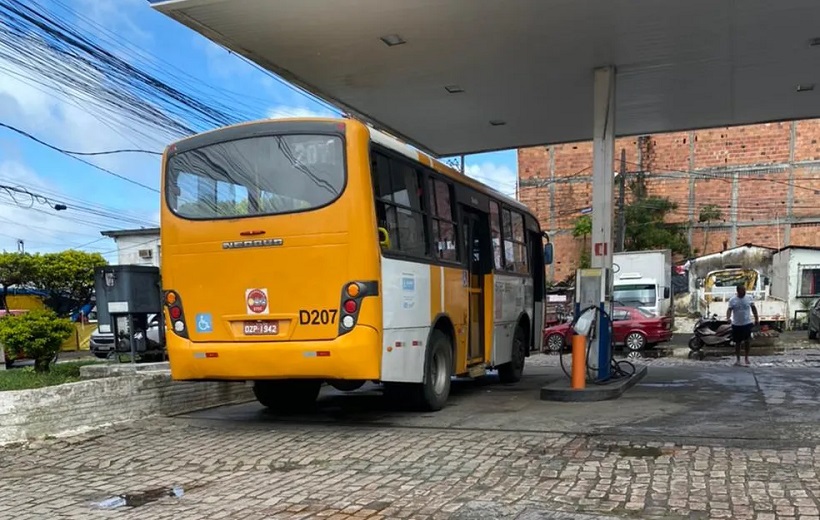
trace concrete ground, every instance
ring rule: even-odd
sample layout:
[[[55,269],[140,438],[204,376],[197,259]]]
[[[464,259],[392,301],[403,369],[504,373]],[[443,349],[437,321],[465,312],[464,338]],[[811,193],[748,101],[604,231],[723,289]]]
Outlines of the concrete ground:
[[[286,418],[273,416],[254,403],[207,410],[178,417],[142,421],[75,438],[43,441],[0,450],[0,518],[283,518],[392,518],[517,519],[638,517],[645,518],[787,518],[820,519],[820,418],[818,372],[811,363],[735,368],[716,363],[680,361],[678,366],[650,366],[649,376],[619,400],[596,403],[553,403],[538,400],[540,385],[562,376],[553,356],[533,356],[521,384],[504,386],[493,380],[455,382],[448,408],[435,414],[388,409],[375,386],[347,395],[327,388],[313,412]],[[130,493],[129,506],[110,511],[95,510],[95,502],[120,493]],[[162,496],[174,485],[186,490],[181,499]]]

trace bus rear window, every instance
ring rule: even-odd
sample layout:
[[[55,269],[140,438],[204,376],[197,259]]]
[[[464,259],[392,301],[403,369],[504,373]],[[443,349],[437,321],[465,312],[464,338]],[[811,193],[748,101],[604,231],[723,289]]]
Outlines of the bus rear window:
[[[343,143],[340,137],[326,135],[273,135],[223,142],[179,153],[169,158],[166,187],[166,197],[171,210],[181,217],[193,219],[212,219],[290,213],[318,208],[326,205],[338,198],[344,189],[345,173]]]

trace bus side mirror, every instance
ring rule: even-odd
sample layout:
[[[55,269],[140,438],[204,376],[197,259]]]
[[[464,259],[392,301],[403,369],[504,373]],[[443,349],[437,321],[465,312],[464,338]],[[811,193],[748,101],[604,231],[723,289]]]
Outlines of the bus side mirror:
[[[391,249],[391,244],[388,231],[384,228],[380,227],[378,229],[379,240],[380,246],[387,249]]]
[[[664,287],[664,299],[670,298],[670,292],[671,292],[669,287]]]
[[[548,243],[544,245],[544,265],[552,265],[554,252],[552,243]]]

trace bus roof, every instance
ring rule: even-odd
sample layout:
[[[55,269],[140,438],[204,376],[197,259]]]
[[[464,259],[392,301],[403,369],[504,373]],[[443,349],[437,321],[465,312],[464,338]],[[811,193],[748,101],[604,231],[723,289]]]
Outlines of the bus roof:
[[[498,200],[527,214],[538,223],[537,217],[527,206],[489,186],[465,175],[433,157],[409,145],[385,132],[352,118],[337,118],[305,117],[299,118],[265,119],[245,122],[234,125],[218,128],[183,138],[169,145],[165,152],[175,147],[204,136],[216,134],[231,130],[232,131],[242,127],[249,127],[261,124],[305,122],[316,122],[354,124],[360,124],[369,130],[371,140],[376,143],[403,155],[415,161],[432,168],[439,173],[448,177],[455,181],[482,192]]]

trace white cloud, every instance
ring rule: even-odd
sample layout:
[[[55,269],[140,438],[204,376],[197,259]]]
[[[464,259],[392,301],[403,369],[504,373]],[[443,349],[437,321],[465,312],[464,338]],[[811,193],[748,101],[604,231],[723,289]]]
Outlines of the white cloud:
[[[314,117],[338,117],[339,114],[327,109],[321,108],[312,108],[301,106],[278,105],[272,108],[268,111],[267,117],[272,119],[285,118]]]
[[[485,161],[479,164],[469,164],[469,158],[468,163],[465,169],[465,174],[507,195],[514,196],[516,187],[516,174],[512,169],[507,166]]]

